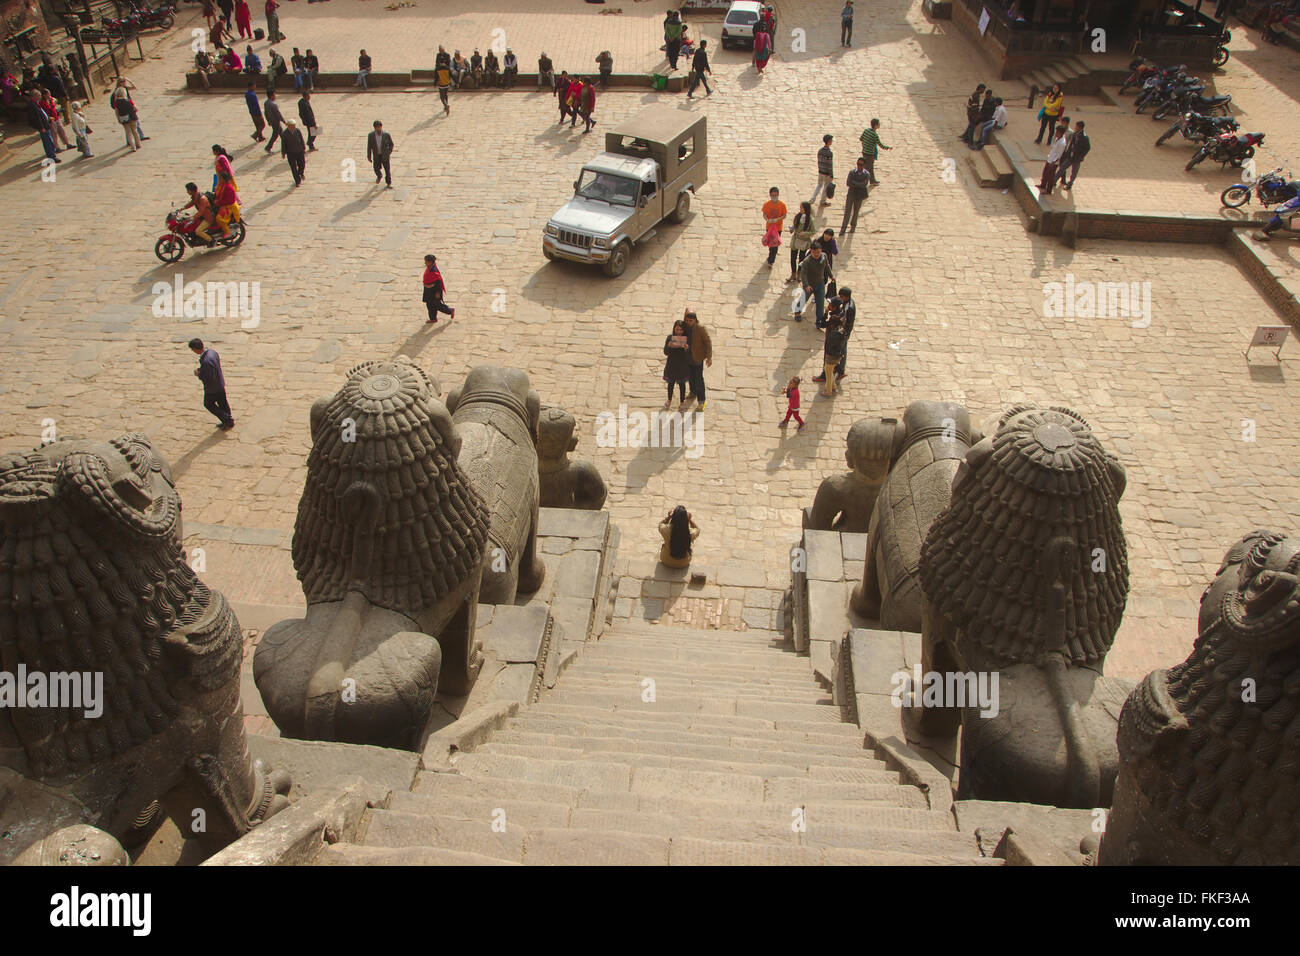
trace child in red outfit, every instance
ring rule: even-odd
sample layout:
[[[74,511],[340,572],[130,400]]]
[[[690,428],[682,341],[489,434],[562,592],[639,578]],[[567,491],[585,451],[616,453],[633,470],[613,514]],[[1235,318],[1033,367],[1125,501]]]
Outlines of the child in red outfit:
[[[780,427],[785,427],[792,416],[798,423],[798,430],[802,430],[805,424],[799,413],[800,403],[800,394],[799,390],[800,378],[796,376],[791,378],[785,389],[784,393],[787,398],[788,404],[785,417],[780,424]]]

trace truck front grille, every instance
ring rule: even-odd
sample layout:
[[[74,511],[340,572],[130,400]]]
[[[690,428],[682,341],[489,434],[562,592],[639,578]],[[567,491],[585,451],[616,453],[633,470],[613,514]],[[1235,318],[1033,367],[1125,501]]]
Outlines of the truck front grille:
[[[590,249],[592,242],[592,237],[579,233],[561,229],[558,238],[563,243],[585,249]]]

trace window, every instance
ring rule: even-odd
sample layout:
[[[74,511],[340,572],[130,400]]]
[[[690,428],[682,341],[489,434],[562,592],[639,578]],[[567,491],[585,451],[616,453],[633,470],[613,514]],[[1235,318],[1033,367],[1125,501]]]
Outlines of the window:
[[[618,152],[627,155],[651,156],[651,147],[649,142],[640,138],[629,136],[623,136],[619,145]]]
[[[695,150],[695,138],[693,134],[684,138],[679,144],[677,150],[677,158],[679,162],[683,162],[693,154]]]

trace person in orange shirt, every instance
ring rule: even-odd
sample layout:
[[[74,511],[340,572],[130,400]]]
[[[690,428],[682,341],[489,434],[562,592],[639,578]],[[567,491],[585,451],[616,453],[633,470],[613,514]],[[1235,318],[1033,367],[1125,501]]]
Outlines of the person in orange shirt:
[[[763,205],[762,210],[765,221],[765,230],[764,245],[768,247],[768,254],[767,265],[771,267],[776,259],[780,243],[780,237],[788,207],[779,198],[779,189],[775,186],[769,190],[769,200]],[[775,242],[769,244],[768,236],[775,236]]]

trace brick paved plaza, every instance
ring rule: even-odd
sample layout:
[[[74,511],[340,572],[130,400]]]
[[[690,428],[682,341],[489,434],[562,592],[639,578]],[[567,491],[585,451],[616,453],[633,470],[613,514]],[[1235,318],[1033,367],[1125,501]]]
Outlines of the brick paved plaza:
[[[820,479],[843,468],[844,434],[858,417],[897,414],[915,398],[961,400],[981,422],[1018,400],[1070,406],[1082,414],[1129,471],[1122,509],[1133,568],[1128,612],[1108,670],[1131,678],[1184,658],[1194,636],[1197,599],[1229,545],[1251,528],[1299,529],[1300,467],[1293,419],[1300,397],[1294,342],[1275,366],[1268,351],[1242,357],[1254,326],[1285,323],[1234,260],[1219,246],[1082,241],[1077,249],[1028,233],[1014,198],[974,182],[959,142],[965,95],[990,72],[961,35],[928,22],[918,0],[860,2],[853,50],[838,48],[837,0],[780,5],[780,30],[806,28],[808,52],[791,55],[787,38],[762,79],[742,51],[714,52],[718,91],[709,99],[636,91],[601,96],[594,136],[557,126],[553,99],[535,92],[458,94],[444,119],[434,92],[323,92],[314,99],[322,134],[297,190],[282,159],[255,147],[241,96],[182,93],[194,8],[131,76],[148,142],[131,154],[102,96],[88,107],[95,159],[65,158],[54,183],[41,181],[35,137],[11,125],[11,163],[0,175],[0,228],[12,239],[0,288],[0,448],[31,448],[52,419],[60,436],[147,432],[174,465],[194,542],[208,545],[206,580],[239,603],[301,603],[286,547],[304,478],[310,402],[337,389],[352,364],[403,352],[434,372],[446,392],[476,363],[512,364],[528,370],[544,402],[566,406],[579,419],[579,455],[593,459],[607,478],[624,574],[652,576],[659,518],[684,502],[702,527],[695,562],[715,579],[778,591],[789,585],[788,552]],[[382,0],[297,1],[283,7],[284,45],[316,49],[327,69],[350,69],[363,45],[381,70],[431,66],[436,47],[485,50],[500,27],[527,71],[543,46],[561,68],[588,70],[600,49],[611,49],[618,73],[656,69],[664,0],[611,0],[604,8],[572,0],[417,0],[416,8],[386,11]],[[620,279],[542,259],[540,231],[608,126],[655,101],[709,116],[709,178],[684,226],[663,225]],[[883,119],[879,186],[864,206],[864,229],[842,243],[836,278],[854,290],[859,314],[842,395],[826,400],[805,385],[805,431],[778,432],[781,385],[820,369],[821,339],[811,321],[791,323],[786,248],[770,271],[759,243],[766,188],[777,185],[792,210],[812,193],[821,134],[836,134],[836,176],[842,182],[870,117]],[[1150,147],[1164,126],[1096,100],[1070,112],[1088,121],[1094,146],[1076,187],[1079,204],[1213,214],[1233,171],[1182,171],[1190,146]],[[596,448],[597,413],[662,405],[662,340],[686,305],[696,309],[716,348],[700,458],[672,450]],[[1244,128],[1269,133],[1258,168],[1299,159],[1300,56],[1288,49],[1260,49],[1244,29],[1216,86],[1240,102]],[[212,142],[232,151],[249,238],[237,252],[188,251],[178,266],[162,266],[151,252],[168,210],[185,202],[184,181],[210,182]],[[260,324],[247,331],[236,317],[155,317],[152,286],[187,281],[260,282]],[[1151,320],[1045,318],[1043,285],[1073,281],[1150,283]],[[203,408],[186,341],[196,335],[220,351],[237,428],[223,434]],[[457,315],[453,322],[426,327],[418,282],[425,252],[437,253]],[[374,118],[393,134],[395,189],[374,188],[363,148]],[[1033,149],[1024,84],[1005,80],[1016,145]],[[720,21],[702,20],[692,28],[716,45]],[[1297,246],[1278,241],[1278,261],[1294,269]],[[822,219],[839,231],[840,197]],[[944,182],[946,157],[957,159],[956,182]]]

